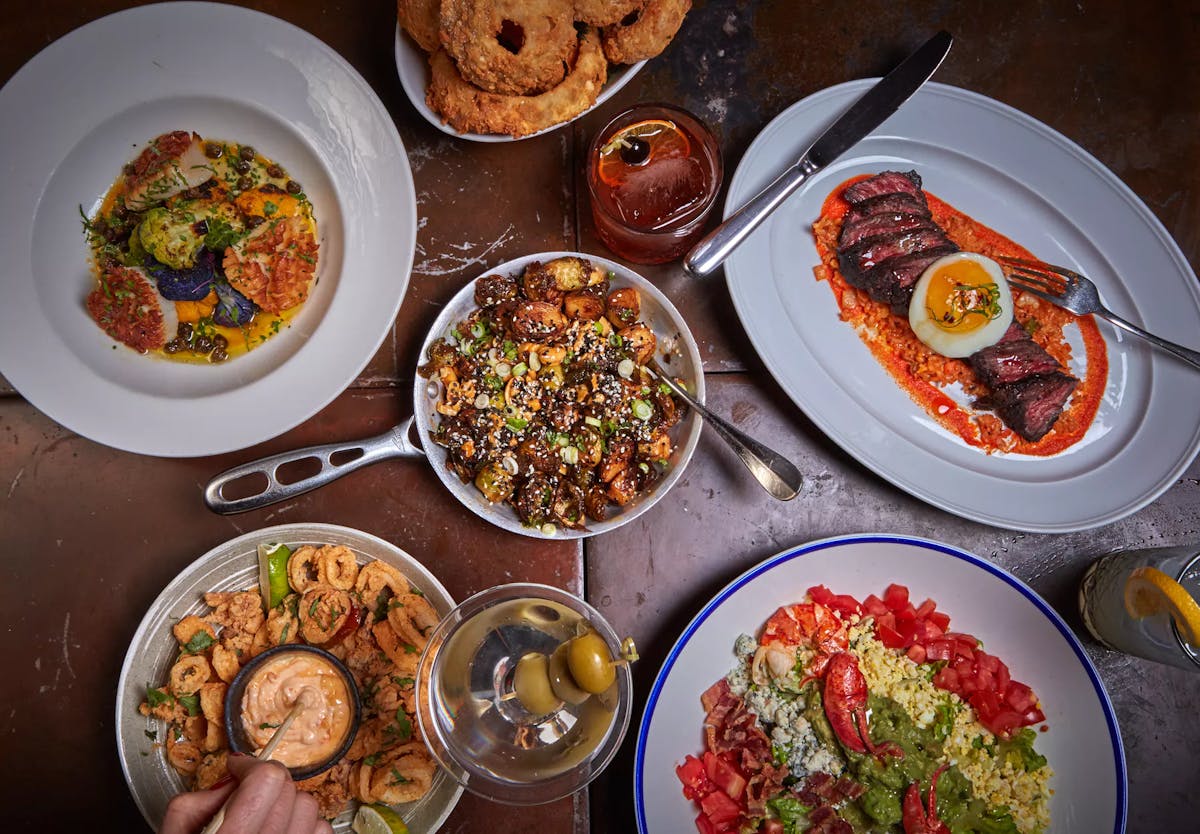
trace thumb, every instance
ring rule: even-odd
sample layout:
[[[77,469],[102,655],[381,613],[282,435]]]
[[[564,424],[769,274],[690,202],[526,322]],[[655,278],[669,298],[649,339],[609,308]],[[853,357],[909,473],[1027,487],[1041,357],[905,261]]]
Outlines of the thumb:
[[[165,816],[159,834],[195,834],[215,815],[235,789],[236,784],[230,783],[217,788],[201,791],[186,791],[173,797],[168,804]]]

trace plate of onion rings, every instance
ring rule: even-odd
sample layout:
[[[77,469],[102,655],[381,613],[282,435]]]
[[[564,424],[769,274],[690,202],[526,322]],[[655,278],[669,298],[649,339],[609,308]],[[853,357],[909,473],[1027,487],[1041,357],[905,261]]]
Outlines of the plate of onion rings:
[[[441,4],[420,0],[398,0],[398,23],[395,41],[395,59],[402,86],[419,113],[442,132],[476,142],[507,142],[539,135],[568,123],[608,100],[633,79],[646,62],[668,46],[691,8],[691,0],[539,0],[535,3],[518,3],[499,0],[454,0]]]

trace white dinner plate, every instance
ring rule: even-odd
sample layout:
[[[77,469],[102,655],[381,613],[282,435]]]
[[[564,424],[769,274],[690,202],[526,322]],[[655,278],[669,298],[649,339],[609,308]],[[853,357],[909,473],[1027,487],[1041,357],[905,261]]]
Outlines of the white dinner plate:
[[[428,55],[397,25],[395,40],[395,60],[399,77],[404,91],[420,115],[442,132],[455,137],[472,141],[488,143],[520,141],[549,132],[571,122],[604,103],[632,80],[645,64],[644,61],[629,65],[609,65],[607,81],[594,104],[578,116],[526,136],[519,137],[497,134],[461,133],[442,121],[441,116],[429,107],[426,101],[426,93],[431,77]]]
[[[290,546],[333,544],[351,548],[361,565],[377,559],[398,568],[425,596],[442,617],[456,605],[444,587],[419,561],[392,543],[359,530],[330,524],[284,524],[251,532],[226,542],[205,553],[168,584],[148,610],[129,644],[118,683],[115,718],[118,751],[127,784],[147,823],[157,832],[170,797],[184,790],[183,781],[166,760],[163,748],[158,743],[163,737],[164,722],[140,715],[137,708],[145,700],[147,686],[161,686],[178,655],[178,647],[171,630],[173,624],[186,615],[202,615],[210,609],[202,603],[204,592],[236,591],[258,587],[258,544],[284,543]],[[414,832],[436,832],[457,802],[464,789],[439,770],[428,793],[416,802],[395,806]],[[335,832],[348,833],[356,803],[333,821]]]
[[[1121,834],[1128,810],[1124,752],[1113,709],[1096,671],[1074,634],[1048,603],[1012,574],[978,557],[945,544],[905,536],[853,535],[817,541],[776,555],[736,578],[698,613],[671,650],[652,687],[638,733],[634,778],[636,815],[640,834],[674,834],[694,830],[695,805],[684,797],[674,768],[689,754],[698,755],[703,749],[701,694],[735,665],[734,642],[741,633],[756,634],[776,608],[802,600],[808,588],[818,583],[860,599],[894,582],[907,585],[914,599],[932,598],[951,617],[954,630],[974,634],[1010,667],[1013,677],[1034,688],[1046,717],[1047,732],[1038,734],[1037,747],[1052,767],[1049,834]]]
[[[0,311],[0,372],[34,405],[68,428],[93,440],[128,451],[164,456],[198,456],[240,449],[272,437],[307,419],[341,392],[367,363],[389,331],[407,287],[415,245],[416,197],[405,151],[386,109],[359,74],[331,48],[302,30],[268,15],[227,5],[185,2],[139,7],[94,21],[56,41],[32,59],[0,91],[0,156],[6,173],[0,205],[0,250],[5,253]],[[92,213],[124,165],[152,138],[177,128],[250,145],[279,162],[303,185],[315,208],[320,248],[316,285],[292,325],[263,345],[220,366],[182,363],[141,355],[112,341],[89,317],[83,302],[94,283],[79,212]]]
[[[1109,357],[1109,377],[1096,419],[1084,438],[1070,449],[1050,457],[982,453],[931,420],[887,374],[849,325],[840,320],[832,291],[811,272],[820,263],[811,229],[829,192],[852,175],[915,168],[931,192],[1030,250],[1040,259],[1078,270],[1094,280],[1112,309],[1160,336],[1200,348],[1200,284],[1177,246],[1146,206],[1100,162],[1063,136],[1017,110],[977,94],[935,83],[926,85],[876,131],[811,180],[742,245],[725,264],[734,306],[764,363],[790,397],[832,440],[875,472],[918,498],[965,518],[1018,530],[1056,532],[1082,530],[1115,521],[1147,505],[1174,483],[1200,450],[1200,379],[1192,367],[1100,322]],[[741,205],[802,154],[809,144],[874,82],[867,79],[834,86],[798,102],[772,121],[752,143],[731,182],[726,213]]]

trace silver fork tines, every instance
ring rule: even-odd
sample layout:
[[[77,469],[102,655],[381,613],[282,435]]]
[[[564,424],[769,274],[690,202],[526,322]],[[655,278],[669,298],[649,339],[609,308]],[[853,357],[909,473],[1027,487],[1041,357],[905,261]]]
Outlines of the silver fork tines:
[[[1096,286],[1085,276],[1066,268],[1022,259],[1000,256],[999,260],[1007,273],[1011,285],[1018,290],[1030,293],[1078,315],[1094,314],[1131,333],[1147,340],[1159,347],[1181,358],[1200,369],[1200,351],[1193,350],[1153,335],[1112,312],[1102,304]]]

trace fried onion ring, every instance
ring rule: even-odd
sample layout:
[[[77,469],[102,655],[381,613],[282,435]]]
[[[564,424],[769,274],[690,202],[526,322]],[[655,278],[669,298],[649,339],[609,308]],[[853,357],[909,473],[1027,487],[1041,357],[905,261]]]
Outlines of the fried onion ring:
[[[454,60],[464,79],[485,91],[508,95],[529,95],[543,92],[559,84],[567,74],[567,65],[576,49],[577,33],[573,24],[573,5],[571,0],[441,0],[441,45]]]
[[[397,0],[398,20],[401,27],[425,52],[430,53],[440,48],[440,0]]]
[[[482,91],[467,83],[458,72],[452,59],[442,50],[431,56],[432,77],[426,99],[429,106],[441,115],[444,122],[461,132],[508,134],[517,137],[528,135],[572,119],[593,105],[607,78],[607,62],[601,49],[599,35],[590,30],[580,41],[573,68],[559,85],[537,96],[508,96]]]
[[[623,18],[639,10],[643,4],[643,0],[574,0],[575,20],[599,27],[611,25],[621,22]]]
[[[691,0],[648,0],[637,14],[636,19],[627,25],[623,22],[603,28],[603,52],[611,62],[619,64],[630,64],[655,57],[669,45],[691,7]]]

